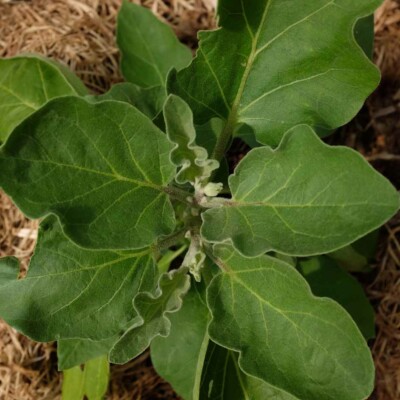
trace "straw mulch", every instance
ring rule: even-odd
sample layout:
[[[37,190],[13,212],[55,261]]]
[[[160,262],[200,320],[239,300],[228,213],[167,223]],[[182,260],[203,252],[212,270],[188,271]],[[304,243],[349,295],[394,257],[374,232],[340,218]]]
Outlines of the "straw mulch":
[[[24,52],[34,52],[43,54],[65,62],[83,79],[89,88],[96,92],[102,92],[121,79],[118,67],[118,52],[114,41],[115,16],[122,0],[0,0],[0,57],[12,56]],[[400,0],[386,0],[376,15],[376,40],[375,59],[383,73],[383,83],[377,93],[371,97],[365,110],[338,136],[340,141],[358,149],[400,188]],[[400,393],[400,218],[395,218],[384,228],[372,279],[367,279],[367,291],[377,311],[377,338],[372,346],[377,370],[377,384],[373,399],[380,400],[399,400]],[[61,379],[56,370],[55,346],[51,344],[39,344],[26,339],[0,320],[0,400],[55,400],[60,398]],[[146,353],[125,366],[113,366],[111,383],[107,398],[115,400],[140,399],[177,399],[170,387],[155,374]],[[163,20],[171,24],[182,41],[195,49],[197,30],[215,26],[213,15],[216,0],[143,0],[137,2],[149,7]],[[13,255],[22,260],[22,274],[24,273],[35,243],[38,222],[26,220],[6,196],[0,192],[0,256]]]

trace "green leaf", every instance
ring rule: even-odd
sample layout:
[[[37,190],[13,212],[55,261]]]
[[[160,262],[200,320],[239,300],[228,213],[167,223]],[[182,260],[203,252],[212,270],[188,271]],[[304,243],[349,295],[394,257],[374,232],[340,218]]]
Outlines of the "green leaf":
[[[219,163],[215,160],[208,159],[208,153],[206,149],[196,145],[195,141],[196,137],[196,131],[193,122],[193,115],[189,107],[183,100],[176,96],[172,95],[168,97],[164,107],[164,115],[167,135],[171,142],[175,143],[176,145],[171,154],[171,159],[174,164],[180,168],[175,178],[178,183],[183,184],[189,182],[193,184],[198,180],[202,181],[210,177],[212,172],[219,168]]]
[[[171,234],[175,225],[174,212],[166,191],[175,174],[175,168],[169,160],[169,154],[173,147],[166,137],[151,121],[135,108],[122,102],[108,101],[93,104],[79,98],[65,97],[50,102],[16,128],[5,145],[0,149],[0,185],[13,199],[19,208],[29,217],[38,218],[50,213],[56,214],[60,219],[65,233],[74,241],[84,247],[99,249],[136,249],[151,245],[159,236]]]
[[[254,149],[242,160],[229,180],[233,198],[225,202],[224,206],[212,209],[202,214],[204,222],[202,229],[203,238],[211,242],[232,241],[235,247],[245,255],[254,256],[273,250],[284,254],[296,256],[306,256],[326,253],[345,246],[385,223],[398,210],[399,202],[398,193],[386,179],[380,175],[357,153],[349,148],[328,146],[321,141],[309,127],[299,126],[288,132],[277,150],[266,147]]]
[[[331,258],[335,260],[339,265],[348,271],[355,272],[367,272],[371,269],[369,263],[375,257],[378,243],[379,230],[376,230],[355,242],[334,252],[326,254]]]
[[[185,46],[179,42],[173,31],[170,27],[163,23],[149,10],[143,7],[124,1],[118,15],[117,32],[117,42],[122,55],[121,68],[123,74],[126,80],[143,87],[160,86],[164,86],[168,72],[173,68],[181,69],[187,66],[190,62],[192,58],[191,51]]]
[[[299,261],[299,269],[302,274],[309,284],[314,295],[321,297],[328,297],[338,302],[351,316],[356,323],[366,340],[375,337],[375,313],[362,287],[355,278],[339,267],[336,262],[324,256]]]
[[[91,100],[96,101],[112,100],[125,102],[131,104],[152,120],[156,118],[161,113],[166,97],[166,91],[164,86],[156,86],[148,88],[143,88],[137,85],[125,82],[114,85],[106,94],[90,97]]]
[[[137,292],[149,290],[153,287],[158,274],[149,249],[134,253],[107,251],[93,251],[82,249],[66,239],[54,217],[50,217],[42,223],[35,253],[31,261],[27,277],[17,280],[18,267],[12,276],[10,268],[6,267],[6,273],[0,273],[0,316],[19,331],[37,341],[45,342],[63,339],[80,339],[102,340],[117,334],[121,334],[136,316],[132,306],[132,300]],[[5,266],[1,265],[1,271]]]
[[[103,399],[108,387],[109,379],[109,364],[106,357],[103,356],[89,361],[85,364],[83,369],[79,366],[73,368],[65,371],[64,372],[62,391],[62,400],[83,400],[84,398],[90,400],[99,400]]]
[[[374,368],[370,352],[364,339],[353,321],[345,311],[333,300],[313,296],[307,283],[293,267],[267,255],[251,259],[245,258],[228,246],[215,246],[214,253],[217,263],[225,272],[215,277],[208,288],[207,299],[213,318],[209,327],[209,333],[212,340],[225,347],[240,352],[239,363],[242,370],[289,394],[298,399],[317,400],[333,399],[348,400],[363,400],[372,392],[374,381]]]
[[[353,27],[357,19],[370,14],[381,4],[381,0],[311,0],[304,2],[293,0],[282,2],[270,0],[220,0],[218,7],[220,30],[200,33],[200,47],[194,60],[189,67],[170,76],[168,84],[169,92],[179,95],[188,103],[194,112],[196,123],[205,122],[214,116],[226,120],[226,133],[234,131],[243,123],[253,128],[258,141],[265,144],[277,145],[285,132],[297,124],[306,124],[318,129],[320,136],[346,123],[358,112],[367,96],[375,89],[379,82],[379,73],[354,40]]]
[[[239,368],[237,353],[226,349],[210,341],[202,376],[200,400],[230,400],[234,399],[247,400],[296,400],[294,397],[269,385],[261,380],[246,374]]]
[[[97,341],[94,341],[90,339],[69,339],[59,340],[57,344],[57,352],[58,370],[63,371],[85,363],[86,362],[91,359],[99,357],[103,355],[108,354],[113,345],[118,339],[118,335],[113,336],[113,337]]]
[[[204,283],[194,283],[185,298],[181,309],[177,312],[170,315],[171,327],[169,336],[165,337],[158,337],[153,340],[151,344],[151,356],[152,362],[157,372],[172,385],[175,391],[186,400],[199,400],[200,383],[201,373],[209,341],[207,329],[209,320],[209,313],[205,298],[205,287]]]
[[[62,96],[71,95],[83,95],[87,93],[87,90],[82,83],[68,68],[39,56],[28,55],[7,59],[0,59],[0,144],[5,141],[14,128],[20,124],[23,120],[34,112],[51,99]]]
[[[374,14],[368,16],[357,21],[355,26],[354,31],[355,38],[357,42],[361,47],[367,56],[372,59],[373,55],[374,41]]]
[[[110,354],[110,361],[119,364],[123,364],[134,358],[143,352],[150,344],[153,339],[158,336],[168,336],[171,328],[171,323],[169,319],[169,314],[179,311],[182,305],[182,298],[188,291],[190,287],[190,277],[186,268],[180,268],[179,270],[175,270],[161,276],[156,290],[152,293],[148,292],[140,293],[134,298],[133,307],[137,316],[131,325],[117,343],[113,347]]]

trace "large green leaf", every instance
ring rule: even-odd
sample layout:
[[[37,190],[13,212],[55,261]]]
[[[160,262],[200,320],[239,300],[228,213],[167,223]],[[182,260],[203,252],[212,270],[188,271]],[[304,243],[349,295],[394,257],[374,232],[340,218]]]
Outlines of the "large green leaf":
[[[118,16],[117,33],[117,42],[122,54],[121,66],[122,72],[126,80],[144,87],[164,85],[168,72],[173,68],[181,69],[187,66],[190,62],[192,58],[191,52],[187,47],[180,43],[171,28],[157,19],[151,11],[143,7],[124,1]]]
[[[0,59],[0,145],[8,136],[17,125],[48,101],[53,98],[69,95],[83,95],[87,93],[87,90],[79,79],[70,71],[65,67],[54,62],[38,56],[29,55],[6,59]]]
[[[313,258],[299,261],[299,269],[302,274],[309,284],[314,295],[322,297],[328,297],[336,301],[346,309],[356,323],[362,333],[367,340],[375,337],[375,313],[362,287],[357,280],[337,265],[335,261],[323,256]]]
[[[286,392],[299,400],[363,400],[372,392],[374,380],[374,368],[371,355],[364,339],[350,316],[333,300],[313,296],[307,283],[293,267],[272,257],[262,256],[251,259],[243,257],[230,247],[219,245],[213,250],[216,261],[224,272],[214,278],[208,289],[207,299],[213,318],[209,327],[209,333],[212,340],[223,346],[240,352],[239,365],[246,372]]]
[[[273,387],[259,379],[246,374],[239,368],[237,353],[224,348],[210,341],[205,363],[202,375],[200,400],[207,400],[295,400],[296,398],[287,393]]]
[[[321,135],[347,122],[358,112],[367,96],[372,92],[379,82],[379,73],[354,40],[353,27],[358,18],[371,14],[380,4],[382,0],[310,0],[306,2],[295,0],[280,1],[268,0],[220,0],[218,9],[220,30],[200,33],[200,47],[192,64],[187,68],[171,75],[168,84],[169,91],[182,97],[192,108],[197,122],[206,121],[216,116],[226,120],[226,134],[232,133],[241,124],[246,124],[253,128],[258,141],[265,144],[277,145],[285,131],[296,125],[305,124],[316,127]]]
[[[110,361],[119,364],[123,364],[134,358],[143,352],[150,344],[153,339],[158,336],[168,336],[171,328],[171,323],[169,319],[169,314],[179,311],[182,305],[182,297],[187,293],[190,288],[190,277],[186,268],[181,268],[162,275],[160,276],[158,286],[154,292],[146,292],[140,293],[133,299],[133,308],[137,316],[131,325],[120,339],[113,347],[110,354]]]
[[[210,177],[212,172],[219,167],[219,163],[214,160],[208,159],[208,153],[206,149],[197,145],[195,141],[196,137],[196,131],[193,122],[193,115],[189,107],[183,100],[176,96],[170,94],[164,106],[164,115],[167,134],[169,138],[176,146],[171,154],[171,159],[174,164],[180,168],[175,178],[178,183],[183,184],[188,182],[195,183],[196,179],[201,181]]]
[[[359,154],[349,148],[328,146],[321,141],[310,128],[303,125],[292,129],[287,133],[278,149],[274,150],[268,147],[253,149],[239,164],[234,175],[230,176],[229,183],[233,198],[226,201],[224,206],[209,210],[203,214],[204,224],[202,228],[203,237],[210,242],[221,242],[230,240],[239,251],[248,256],[255,256],[272,250],[289,255],[300,256],[320,254],[335,250],[348,244],[380,226],[395,213],[399,205],[399,195],[387,180],[376,172]]]
[[[209,312],[205,298],[205,285],[202,283],[194,283],[189,292],[185,297],[181,310],[175,313],[170,315],[171,327],[170,334],[166,337],[156,337],[151,344],[151,356],[152,362],[157,372],[172,385],[176,392],[186,400],[199,400],[199,394],[202,369],[209,341],[207,329],[209,320]]]
[[[136,252],[92,251],[83,249],[75,245],[63,235],[59,225],[54,217],[50,217],[42,223],[37,246],[26,277],[22,279],[17,279],[19,269],[14,267],[14,274],[11,273],[11,265],[5,266],[5,272],[0,272],[0,317],[21,332],[35,340],[45,342],[62,339],[75,338],[98,340],[105,339],[124,331],[125,327],[133,320],[136,314],[132,307],[132,298],[140,291],[151,290],[156,281],[157,271],[149,249]]]
[[[106,393],[109,381],[109,364],[105,356],[88,361],[82,370],[80,366],[75,367],[64,372],[62,390],[62,400],[102,400]]]
[[[79,98],[65,97],[50,102],[16,128],[0,151],[0,186],[10,195],[21,210],[30,217],[37,218],[50,213],[56,214],[61,220],[64,232],[73,240],[84,247],[102,249],[126,249],[141,248],[153,243],[157,237],[171,233],[175,225],[174,212],[166,191],[175,174],[175,168],[168,158],[173,147],[164,134],[143,114],[128,104],[115,101],[107,101],[93,104]]]
[[[124,82],[112,86],[110,90],[104,94],[97,96],[90,96],[89,99],[96,101],[112,100],[125,102],[134,106],[151,119],[155,119],[161,112],[166,98],[166,91],[164,86],[156,86],[148,88],[143,88],[132,83]]]

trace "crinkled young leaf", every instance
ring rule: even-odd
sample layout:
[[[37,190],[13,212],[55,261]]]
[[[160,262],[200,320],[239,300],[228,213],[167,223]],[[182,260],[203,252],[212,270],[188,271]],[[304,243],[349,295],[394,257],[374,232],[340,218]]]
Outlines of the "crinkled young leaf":
[[[162,22],[149,10],[141,6],[124,1],[118,15],[117,34],[117,42],[122,55],[121,68],[123,74],[126,80],[143,87],[164,86],[168,72],[173,68],[180,70],[188,65],[192,58],[191,52],[185,45],[181,44],[170,27]]]
[[[171,328],[171,322],[169,319],[169,314],[179,311],[182,305],[183,297],[188,291],[190,287],[190,277],[186,268],[181,268],[162,275],[161,275],[157,288],[153,293],[147,292],[137,294],[133,301],[133,308],[137,316],[131,325],[117,343],[113,347],[110,354],[110,361],[119,364],[123,364],[134,358],[143,352],[150,344],[153,339],[158,336],[168,336]]]
[[[180,168],[175,178],[178,183],[183,184],[188,182],[195,183],[196,178],[202,180],[209,178],[212,172],[219,167],[219,163],[215,160],[208,159],[208,153],[206,149],[197,145],[195,141],[196,137],[196,131],[193,122],[193,114],[189,107],[183,100],[176,96],[170,94],[164,106],[164,114],[167,136],[176,146],[171,154],[171,159],[174,164]]]
[[[57,343],[57,358],[58,370],[61,371],[83,364],[89,360],[108,354],[113,345],[118,340],[119,336],[118,334],[113,337],[96,341],[89,339],[69,339],[59,340]]]
[[[240,352],[239,363],[242,370],[284,391],[298,399],[317,400],[363,400],[372,392],[374,380],[374,368],[371,355],[365,341],[357,327],[346,311],[331,299],[314,297],[304,278],[293,267],[277,259],[267,256],[261,256],[253,259],[245,258],[230,247],[221,245],[215,247],[214,253],[217,262],[224,272],[214,278],[208,289],[207,299],[213,318],[209,327],[209,333],[212,340],[225,347]]]
[[[229,180],[233,200],[226,201],[224,206],[209,210],[203,214],[202,236],[210,242],[231,241],[238,250],[247,256],[256,256],[272,250],[288,255],[301,256],[321,254],[335,250],[344,246],[382,225],[398,210],[399,202],[398,193],[388,180],[379,174],[357,153],[349,148],[329,146],[323,143],[309,127],[303,125],[295,128],[288,132],[276,150],[266,147],[254,149],[242,160]]]
[[[91,96],[91,99],[96,101],[111,100],[126,102],[134,106],[151,119],[155,119],[161,112],[167,96],[165,87],[161,86],[156,86],[148,88],[143,88],[132,83],[124,82],[112,86],[110,90],[104,94],[97,96]]]
[[[27,55],[6,59],[0,59],[0,144],[5,141],[8,136],[17,125],[51,99],[54,98],[69,95],[82,95],[87,94],[87,90],[82,83],[68,68],[39,56]]]
[[[247,400],[296,400],[296,398],[285,392],[271,386],[259,379],[246,374],[239,368],[237,353],[222,347],[210,341],[205,363],[202,375],[200,400],[230,400],[234,399]]]
[[[87,248],[106,249],[137,249],[152,244],[157,237],[171,233],[175,225],[174,212],[166,191],[175,174],[175,169],[168,156],[173,147],[165,135],[145,116],[131,105],[115,101],[107,101],[93,104],[76,97],[64,97],[50,102],[16,128],[0,151],[0,186],[10,195],[21,210],[30,217],[37,218],[53,212],[60,218],[64,231],[73,241]]]
[[[151,356],[152,362],[157,372],[172,385],[175,391],[185,400],[199,400],[199,394],[202,369],[209,341],[208,334],[209,311],[206,303],[205,294],[205,287],[204,283],[194,283],[185,298],[181,309],[177,312],[170,315],[171,327],[170,334],[166,337],[158,337],[153,340],[151,344]]]
[[[297,124],[306,124],[317,128],[321,135],[347,122],[358,112],[367,96],[374,90],[379,81],[379,73],[354,40],[353,27],[357,19],[370,14],[381,4],[381,0],[309,0],[305,2],[290,0],[283,2],[271,0],[220,0],[218,8],[220,30],[200,33],[200,47],[192,64],[187,68],[171,75],[168,83],[169,91],[182,97],[192,108],[197,123],[217,116],[226,120],[228,130],[233,130],[241,124],[246,124],[253,128],[258,141],[265,144],[277,145],[285,132]]]
[[[367,341],[375,336],[375,313],[362,287],[357,280],[337,265],[335,261],[323,256],[304,260],[300,260],[299,265],[299,269],[302,274],[309,284],[314,295],[321,297],[328,297],[338,302],[351,316],[364,336]]]
[[[107,251],[93,251],[82,249],[74,244],[64,236],[55,217],[49,217],[41,225],[37,246],[26,277],[22,279],[17,279],[19,268],[14,267],[14,274],[11,273],[11,264],[0,265],[0,286],[0,317],[22,333],[37,341],[45,342],[63,339],[84,339],[101,340],[123,332],[136,315],[132,307],[132,300],[137,292],[151,290],[158,274],[149,249],[140,250],[135,253]]]

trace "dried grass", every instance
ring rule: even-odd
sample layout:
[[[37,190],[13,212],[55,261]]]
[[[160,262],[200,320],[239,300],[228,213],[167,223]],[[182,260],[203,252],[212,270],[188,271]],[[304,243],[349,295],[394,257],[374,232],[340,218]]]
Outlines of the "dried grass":
[[[118,53],[115,43],[115,15],[122,0],[34,0],[28,1],[0,0],[0,56],[11,56],[24,52],[37,52],[65,62],[78,74],[93,91],[101,92],[122,79],[118,70]],[[372,348],[377,369],[377,384],[374,398],[380,400],[399,400],[400,393],[400,217],[387,224],[387,235],[383,238],[376,268],[376,279],[368,286],[368,294],[376,306],[378,336]],[[60,398],[60,376],[56,370],[55,346],[51,344],[39,344],[31,341],[0,321],[0,400],[55,400]],[[397,140],[390,132],[399,128],[400,70],[400,0],[387,0],[376,14],[376,40],[375,57],[386,81],[396,87],[387,99],[378,94],[369,101],[370,119],[366,128],[374,130],[375,148],[363,151],[372,161],[383,157],[398,157],[399,153],[391,141]],[[147,353],[125,366],[113,366],[108,399],[117,400],[140,399],[175,399],[172,389],[156,375]],[[213,10],[216,0],[144,0],[134,2],[143,4],[150,8],[163,20],[171,24],[181,40],[192,47],[196,47],[196,31],[214,26]],[[26,270],[26,266],[34,246],[37,222],[28,220],[15,208],[7,197],[0,192],[0,256],[13,255],[22,260],[22,275]],[[361,148],[355,138],[353,147]]]

